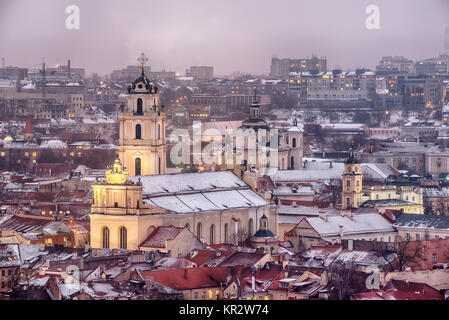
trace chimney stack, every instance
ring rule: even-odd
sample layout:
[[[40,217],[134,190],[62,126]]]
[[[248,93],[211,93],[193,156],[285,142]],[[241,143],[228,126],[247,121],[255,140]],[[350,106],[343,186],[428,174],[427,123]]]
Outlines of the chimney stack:
[[[343,237],[344,233],[343,228],[344,227],[340,225],[339,228],[339,233],[340,237]]]
[[[327,222],[328,221],[327,216],[325,211],[319,211],[319,217],[323,220]]]
[[[70,59],[68,61],[68,77],[70,80],[71,76],[71,72]]]
[[[349,208],[349,211],[348,209],[344,209],[340,211],[340,213],[342,217],[346,216],[350,218],[353,216],[352,212]]]

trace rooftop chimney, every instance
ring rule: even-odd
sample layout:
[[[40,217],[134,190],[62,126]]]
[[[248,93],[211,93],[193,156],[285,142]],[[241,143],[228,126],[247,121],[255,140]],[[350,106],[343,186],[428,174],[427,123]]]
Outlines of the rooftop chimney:
[[[339,228],[339,233],[340,237],[343,237],[344,233],[343,228],[344,227],[340,225]]]
[[[342,217],[346,216],[348,217],[352,217],[352,215],[353,215],[351,210],[343,209],[345,210],[341,210],[340,213]]]
[[[325,211],[319,211],[319,217],[325,221],[327,222],[328,221],[327,216]]]

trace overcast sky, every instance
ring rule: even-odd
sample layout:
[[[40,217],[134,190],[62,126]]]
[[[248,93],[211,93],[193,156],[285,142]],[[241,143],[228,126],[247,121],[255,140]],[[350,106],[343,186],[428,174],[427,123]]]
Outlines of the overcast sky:
[[[429,0],[423,1],[401,0],[306,0],[167,0],[163,1],[143,0],[119,1],[103,0],[0,0],[0,56],[5,57],[6,64],[35,68],[44,56],[47,65],[66,64],[67,58],[71,59],[73,67],[85,67],[89,73],[96,72],[103,74],[137,63],[136,59],[143,51],[149,56],[151,68],[156,71],[163,69],[184,73],[187,67],[193,65],[211,65],[215,67],[215,74],[229,74],[236,71],[260,74],[268,73],[272,56],[285,57],[306,57],[314,54],[327,57],[329,69],[337,66],[346,69],[363,66],[373,68],[382,55],[403,55],[414,60],[436,56],[443,52],[444,27],[449,24],[449,0]],[[68,30],[65,26],[66,15],[65,9],[70,3],[80,7],[80,30]],[[380,8],[380,30],[368,30],[365,26],[366,15],[365,8],[372,3]]]

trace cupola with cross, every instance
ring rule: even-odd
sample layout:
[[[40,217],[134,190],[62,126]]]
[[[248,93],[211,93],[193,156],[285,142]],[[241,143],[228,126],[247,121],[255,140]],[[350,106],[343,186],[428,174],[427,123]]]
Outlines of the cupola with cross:
[[[149,80],[145,74],[144,65],[148,60],[143,53],[138,59],[141,66],[141,75],[128,86],[127,106],[121,106],[120,110],[119,119],[120,130],[119,135],[119,144],[118,148],[121,161],[130,174],[136,176],[158,174],[164,174],[166,171],[166,149],[165,138],[166,118],[164,110],[164,106],[160,104],[160,100],[158,88],[155,82]]]

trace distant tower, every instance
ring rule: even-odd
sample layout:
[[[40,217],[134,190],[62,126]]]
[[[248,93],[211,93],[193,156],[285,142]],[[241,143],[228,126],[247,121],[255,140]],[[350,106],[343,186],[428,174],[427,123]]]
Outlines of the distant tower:
[[[46,96],[47,87],[46,76],[46,67],[44,58],[42,58],[42,70],[41,68],[40,72],[42,75],[42,82],[41,80],[42,86],[42,95],[45,100]]]
[[[160,104],[158,89],[155,84],[148,79],[144,73],[144,64],[148,60],[143,54],[138,60],[142,66],[141,76],[132,83],[128,88],[127,107],[123,107],[119,115],[119,121],[120,127],[118,153],[122,163],[129,173],[134,176],[160,174],[166,174],[166,148],[165,139],[166,117],[163,108]]]
[[[24,140],[27,141],[33,141],[34,139],[34,134],[30,117],[28,115],[24,131]]]
[[[342,208],[344,209],[359,208],[361,204],[362,200],[362,175],[360,166],[360,162],[355,158],[353,149],[352,148],[350,157],[346,161],[344,165],[344,172],[342,176]]]
[[[303,131],[297,127],[297,123],[295,119],[295,125],[290,128],[287,132],[287,137],[289,145],[288,160],[288,169],[297,170],[302,168],[303,144]]]

